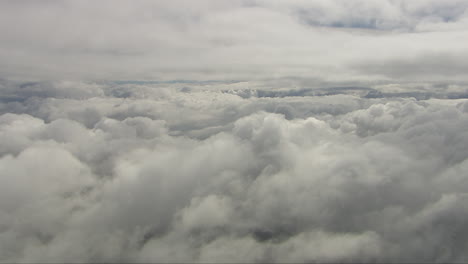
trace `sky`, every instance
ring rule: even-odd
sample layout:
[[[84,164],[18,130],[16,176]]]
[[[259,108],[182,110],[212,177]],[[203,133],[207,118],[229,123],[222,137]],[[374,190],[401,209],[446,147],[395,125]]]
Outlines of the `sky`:
[[[468,16],[466,12],[468,5],[467,0],[353,0],[349,1],[339,0],[257,0],[229,1],[225,0],[171,1],[86,1],[4,1],[0,2],[1,15],[0,74],[9,78],[39,80],[62,79],[89,80],[162,80],[185,79],[247,80],[289,77],[304,77],[330,81],[389,81],[451,80],[466,81],[467,34]]]
[[[292,0],[102,1],[0,0],[0,263],[106,262],[155,263],[278,263],[323,262],[461,263],[468,262],[468,74],[468,0]]]

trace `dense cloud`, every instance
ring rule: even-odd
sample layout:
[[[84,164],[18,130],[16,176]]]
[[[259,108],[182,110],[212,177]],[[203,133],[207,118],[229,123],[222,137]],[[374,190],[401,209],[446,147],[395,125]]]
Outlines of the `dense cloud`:
[[[26,1],[0,0],[0,262],[201,262],[205,263],[270,262],[468,262],[468,256],[468,88],[468,0],[178,0]]]
[[[60,80],[64,79],[85,80],[126,80],[130,79],[163,80],[185,79],[196,80],[250,80],[262,78],[303,77],[329,81],[359,80],[363,81],[390,80],[418,81],[425,80],[445,81],[447,77],[465,81],[467,49],[468,4],[467,0],[274,0],[242,0],[154,1],[141,0],[135,1],[72,1],[0,1],[0,76],[25,80]],[[449,56],[439,61],[437,56]]]
[[[51,82],[23,83],[3,80],[0,125],[0,262],[115,262],[286,262],[321,261],[463,262],[467,260],[468,171],[468,102],[458,99],[437,99],[419,100],[409,97],[368,98],[362,93],[382,88],[336,88],[331,95],[315,94],[273,93],[268,97],[259,97],[258,92],[234,89],[228,92],[194,85],[189,90],[160,84],[132,84]],[[460,86],[456,90],[463,93],[467,89]],[[456,89],[445,86],[445,91]]]

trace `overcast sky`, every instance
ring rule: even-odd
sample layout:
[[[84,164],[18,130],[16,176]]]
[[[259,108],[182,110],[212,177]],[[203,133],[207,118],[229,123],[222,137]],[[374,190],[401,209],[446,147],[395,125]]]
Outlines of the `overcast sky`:
[[[304,0],[82,1],[4,1],[0,1],[0,263],[95,263],[100,262],[171,263],[258,263],[363,262],[404,263],[468,263],[468,0]]]
[[[466,80],[468,49],[468,0],[313,0],[276,0],[122,1],[0,1],[0,74],[5,77],[36,80],[41,79],[133,80],[208,79],[241,79],[276,78],[288,76],[324,79],[328,81],[358,80],[413,80],[423,78],[429,80]]]

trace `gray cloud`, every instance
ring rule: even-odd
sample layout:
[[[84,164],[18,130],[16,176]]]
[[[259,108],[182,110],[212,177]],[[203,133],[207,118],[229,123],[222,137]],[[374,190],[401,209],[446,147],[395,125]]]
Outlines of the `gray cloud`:
[[[415,65],[422,64],[427,54],[450,54],[455,58],[463,58],[466,54],[467,0],[440,1],[436,0],[406,1],[389,0],[381,1],[300,1],[199,1],[195,3],[188,1],[135,1],[131,3],[120,1],[51,1],[40,3],[29,1],[18,2],[4,1],[0,4],[0,33],[2,40],[0,46],[0,75],[9,78],[36,80],[64,79],[85,80],[170,80],[179,79],[208,80],[248,80],[283,77],[296,77],[313,78],[331,81],[365,80],[369,81],[394,79],[394,75],[382,75],[377,72],[363,68],[360,72],[354,71],[355,66],[364,63],[390,65],[395,61],[415,58]],[[460,71],[444,67],[447,76],[439,76],[438,81],[445,80]],[[424,72],[423,77],[431,77],[436,68],[429,73]],[[417,74],[412,81],[422,76]]]
[[[426,78],[427,81],[441,79],[450,77],[453,80],[463,78],[463,76],[468,69],[468,63],[463,59],[467,55],[439,54],[435,54],[431,53],[426,55],[414,58],[398,59],[399,60],[390,61],[363,63],[358,66],[361,72],[371,72],[377,74],[384,75],[396,80],[401,79],[399,80],[410,78]]]
[[[468,121],[468,81],[466,74],[468,0],[381,0],[343,0],[311,1],[296,0],[200,1],[115,1],[0,1],[0,262],[281,262],[467,262],[468,237],[467,217]]]
[[[158,88],[161,84],[130,84],[132,93],[125,97],[116,97],[127,85],[62,82],[26,84],[5,81],[2,88],[23,100],[2,101],[0,121],[0,212],[0,261],[5,262],[52,262],[65,261],[102,262],[297,262],[378,261],[407,262],[464,262],[467,258],[465,249],[468,238],[466,223],[466,175],[468,138],[464,132],[468,129],[467,102],[459,99],[431,99],[418,101],[413,98],[391,97],[369,98],[357,96],[345,88],[341,94],[299,96],[239,97],[234,89],[229,93],[193,85],[190,91],[176,88]],[[371,88],[387,93],[399,87]],[[21,87],[38,91],[29,96]],[[454,91],[454,87],[440,86],[439,90]]]

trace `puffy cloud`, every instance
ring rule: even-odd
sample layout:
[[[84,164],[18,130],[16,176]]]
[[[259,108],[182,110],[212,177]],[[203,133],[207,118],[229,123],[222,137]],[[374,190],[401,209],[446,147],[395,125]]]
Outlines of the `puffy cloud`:
[[[466,72],[468,5],[467,0],[326,0],[170,1],[0,1],[0,262],[397,262],[466,262],[468,241],[467,211],[468,171],[468,94]]]
[[[376,86],[372,88],[340,88],[324,90],[276,90],[263,97],[260,90],[222,90],[193,85],[189,90],[175,87],[157,88],[167,84],[76,84],[78,92],[85,86],[91,97],[75,91],[62,96],[60,84],[35,84],[40,93],[22,93],[21,83],[4,82],[10,98],[1,102],[0,131],[1,156],[0,161],[0,259],[4,262],[59,261],[108,262],[296,262],[379,261],[408,262],[465,261],[467,240],[466,211],[468,139],[464,132],[468,128],[467,103],[462,99],[430,98],[426,100],[396,96],[400,88],[395,85]],[[443,85],[417,89],[437,90],[439,94],[465,91],[463,86]],[[368,98],[368,92],[381,91],[381,97]],[[68,82],[63,89],[75,86]],[[131,92],[122,97],[123,89]]]

